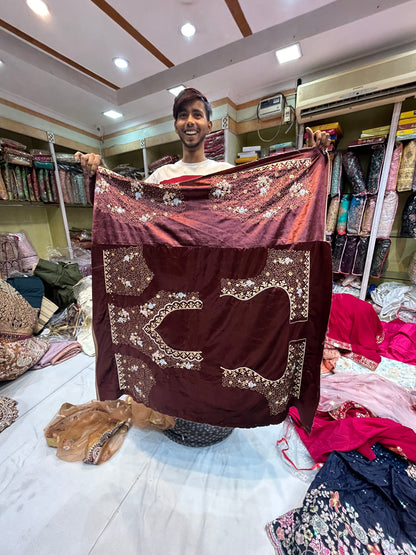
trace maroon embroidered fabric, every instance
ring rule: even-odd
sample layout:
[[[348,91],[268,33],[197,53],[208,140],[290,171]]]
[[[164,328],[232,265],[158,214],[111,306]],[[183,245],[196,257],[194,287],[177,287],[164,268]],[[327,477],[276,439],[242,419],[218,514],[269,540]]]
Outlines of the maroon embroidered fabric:
[[[326,161],[318,149],[305,149],[269,158],[178,184],[156,185],[135,181],[102,168],[98,174],[95,191],[92,241],[93,323],[97,346],[96,375],[100,400],[110,400],[126,394],[160,412],[190,421],[230,427],[251,427],[281,422],[292,404],[296,406],[305,429],[310,429],[319,397],[320,366],[331,301],[331,246],[324,240],[327,172]]]

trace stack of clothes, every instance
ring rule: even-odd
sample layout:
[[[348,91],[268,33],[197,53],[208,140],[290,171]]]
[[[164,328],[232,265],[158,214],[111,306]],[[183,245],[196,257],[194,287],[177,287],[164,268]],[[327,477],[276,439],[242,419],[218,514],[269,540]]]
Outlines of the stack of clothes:
[[[268,523],[266,529],[277,554],[309,553],[314,554],[378,554],[385,553],[408,554],[416,551],[416,325],[396,319],[390,322],[381,322],[370,304],[346,294],[334,294],[325,345],[319,404],[310,435],[301,426],[296,409],[290,409],[285,436],[277,442],[292,471],[304,476],[309,473],[311,483],[302,505]]]

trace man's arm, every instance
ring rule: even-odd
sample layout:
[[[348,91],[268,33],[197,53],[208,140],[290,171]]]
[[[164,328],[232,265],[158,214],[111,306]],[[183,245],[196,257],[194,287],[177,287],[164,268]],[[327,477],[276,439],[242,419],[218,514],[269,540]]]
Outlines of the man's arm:
[[[90,177],[94,176],[99,166],[107,167],[104,161],[99,154],[90,153],[88,154],[83,154],[80,152],[76,152],[74,156],[76,161],[80,160],[82,171]]]

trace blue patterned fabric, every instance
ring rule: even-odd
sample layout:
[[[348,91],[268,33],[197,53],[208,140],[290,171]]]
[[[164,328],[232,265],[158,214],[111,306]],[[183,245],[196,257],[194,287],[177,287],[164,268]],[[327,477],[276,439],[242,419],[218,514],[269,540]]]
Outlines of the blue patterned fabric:
[[[373,461],[369,461],[355,451],[345,453],[333,452],[313,481],[305,497],[302,507],[289,512],[268,524],[266,529],[278,555],[330,555],[335,554],[346,555],[381,554],[408,555],[416,553],[416,480],[415,466],[407,463],[399,457],[377,445],[373,448],[377,458]]]

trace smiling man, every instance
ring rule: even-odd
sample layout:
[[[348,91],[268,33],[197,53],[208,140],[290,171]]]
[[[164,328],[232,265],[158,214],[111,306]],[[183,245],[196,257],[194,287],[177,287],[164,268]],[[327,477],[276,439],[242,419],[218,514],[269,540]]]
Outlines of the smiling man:
[[[177,182],[189,179],[193,177],[203,176],[229,168],[234,166],[226,162],[219,162],[205,158],[204,147],[205,137],[211,132],[212,126],[211,116],[212,112],[211,106],[204,95],[195,89],[191,88],[186,88],[176,97],[173,106],[174,128],[182,143],[183,158],[175,164],[170,164],[160,167],[145,180],[156,184]]]

